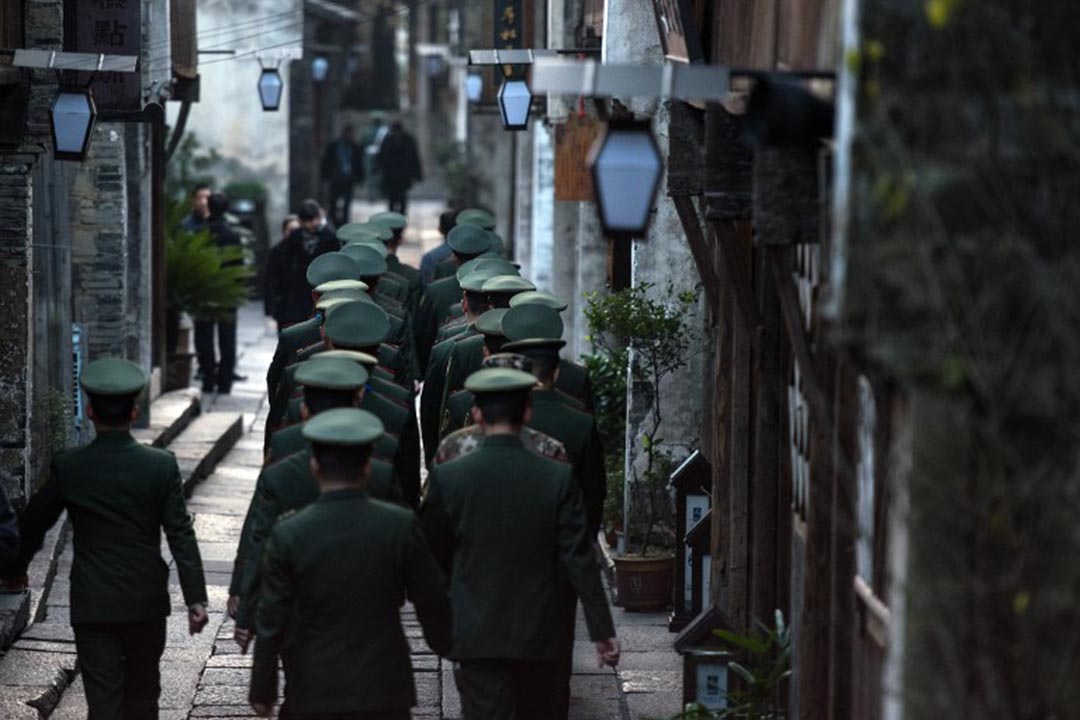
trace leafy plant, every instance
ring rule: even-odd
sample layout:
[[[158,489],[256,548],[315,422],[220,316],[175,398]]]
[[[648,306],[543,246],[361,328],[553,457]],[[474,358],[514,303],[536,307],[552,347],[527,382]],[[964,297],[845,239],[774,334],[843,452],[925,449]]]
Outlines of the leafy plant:
[[[446,142],[436,147],[434,152],[436,163],[440,169],[448,194],[448,204],[453,207],[466,207],[474,205],[482,184],[480,177],[470,169],[464,144],[459,142]]]
[[[266,201],[268,194],[267,188],[263,183],[256,181],[236,181],[226,185],[223,192],[229,200],[244,199],[250,200],[257,203]]]
[[[591,376],[597,388],[598,415],[607,413],[608,432],[620,431],[619,445],[624,442],[621,436],[625,431],[626,375],[650,385],[650,423],[642,436],[641,445],[646,457],[645,467],[640,473],[635,466],[631,468],[635,483],[642,482],[648,492],[647,511],[641,541],[641,554],[646,556],[655,533],[659,514],[657,495],[663,492],[675,461],[665,442],[659,435],[663,420],[663,380],[685,365],[693,335],[691,330],[692,310],[697,300],[697,291],[676,292],[671,284],[665,293],[655,294],[653,284],[643,283],[608,295],[588,294],[585,312],[595,353],[585,360],[601,372]],[[621,416],[621,427],[612,417],[616,412]],[[622,376],[621,386],[614,376]]]
[[[726,707],[718,711],[711,711],[699,705],[692,706],[672,720],[723,720],[737,718],[741,720],[783,720],[786,716],[786,697],[782,691],[784,682],[791,676],[791,633],[781,610],[775,610],[773,628],[756,619],[750,633],[745,635],[721,629],[713,630],[713,634],[740,652],[746,661],[742,662],[734,660],[728,662],[729,678],[729,689],[726,696]]]
[[[186,312],[194,317],[205,318],[217,318],[227,316],[246,300],[248,295],[247,280],[253,272],[243,264],[243,250],[240,246],[218,247],[207,230],[192,232],[184,230],[182,225],[186,210],[182,200],[173,199],[168,202],[166,221],[166,305],[173,312]]]

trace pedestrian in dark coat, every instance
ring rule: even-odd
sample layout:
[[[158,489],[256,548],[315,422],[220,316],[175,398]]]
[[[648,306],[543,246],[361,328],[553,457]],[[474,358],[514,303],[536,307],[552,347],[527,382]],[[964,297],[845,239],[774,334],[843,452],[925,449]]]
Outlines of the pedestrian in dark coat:
[[[104,358],[88,364],[80,379],[88,397],[89,416],[95,425],[96,439],[86,447],[54,455],[49,480],[32,498],[19,520],[23,543],[18,558],[2,570],[4,577],[25,580],[26,568],[42,544],[46,533],[66,509],[73,528],[74,557],[70,574],[70,616],[90,717],[94,720],[157,719],[160,690],[160,661],[166,642],[166,616],[170,615],[169,567],[160,555],[162,530],[171,551],[188,615],[189,634],[200,633],[208,621],[205,579],[191,516],[187,512],[182,481],[175,457],[171,453],[139,444],[130,434],[130,425],[137,416],[135,401],[147,381],[140,367],[118,358]]]
[[[412,185],[423,180],[423,173],[416,141],[404,128],[401,121],[392,123],[390,131],[382,142],[378,158],[378,165],[382,178],[382,190],[388,201],[389,210],[407,215],[407,194]]]
[[[354,142],[354,132],[352,127],[347,125],[343,129],[340,137],[327,145],[322,159],[321,168],[322,181],[328,185],[329,211],[334,224],[340,226],[348,223],[355,184],[363,182],[365,178],[364,153],[363,148]]]
[[[194,339],[202,380],[203,393],[216,392],[229,395],[235,376],[236,352],[236,323],[235,312],[229,315],[215,318],[194,318]],[[212,194],[208,201],[209,214],[206,228],[210,233],[212,239],[219,248],[241,246],[240,236],[229,225],[225,216],[228,206],[227,198],[220,194]],[[217,349],[215,350],[215,327],[217,331]]]
[[[275,296],[272,303],[272,314],[281,330],[310,318],[314,310],[311,287],[306,278],[307,269],[313,259],[325,253],[339,250],[340,244],[333,232],[324,222],[321,207],[313,200],[306,200],[301,206],[299,213],[300,227],[291,232],[282,242],[280,249],[275,251],[267,268],[267,284],[274,288]]]

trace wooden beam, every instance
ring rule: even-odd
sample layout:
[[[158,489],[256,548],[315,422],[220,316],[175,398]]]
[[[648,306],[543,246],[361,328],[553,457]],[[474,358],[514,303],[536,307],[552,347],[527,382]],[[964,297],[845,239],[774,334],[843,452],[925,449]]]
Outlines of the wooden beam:
[[[720,281],[714,265],[714,256],[706,241],[698,214],[692,197],[687,196],[673,196],[672,199],[680,219],[697,268],[702,279],[709,307],[715,309],[719,304]]]
[[[751,224],[747,221],[712,221],[711,226],[714,233],[715,242],[719,249],[721,271],[718,281],[732,288],[736,309],[744,328],[753,328],[759,324],[751,285],[750,264],[742,259],[752,244],[753,232]]]

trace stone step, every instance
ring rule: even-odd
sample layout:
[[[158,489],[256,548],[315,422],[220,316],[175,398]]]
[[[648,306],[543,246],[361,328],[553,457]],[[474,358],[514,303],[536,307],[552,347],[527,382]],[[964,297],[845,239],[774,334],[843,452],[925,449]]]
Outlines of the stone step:
[[[229,451],[241,437],[243,433],[243,417],[242,413],[220,412],[213,412],[200,415],[168,445],[167,449],[175,455],[179,466],[186,494],[190,495],[196,484],[210,475],[218,463]]]
[[[149,427],[136,429],[132,433],[136,440],[142,443],[161,448],[168,446],[200,413],[200,391],[194,388],[186,388],[162,394],[151,403]]]

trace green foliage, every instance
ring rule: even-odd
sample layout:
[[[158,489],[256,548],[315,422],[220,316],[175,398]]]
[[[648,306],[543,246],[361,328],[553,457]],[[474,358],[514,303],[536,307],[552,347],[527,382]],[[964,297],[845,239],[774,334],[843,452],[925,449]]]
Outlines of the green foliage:
[[[268,194],[267,188],[263,183],[256,181],[236,181],[226,185],[223,192],[230,200],[241,199],[245,199],[253,201],[257,203],[266,201]]]
[[[186,201],[193,187],[198,184],[202,183],[213,186],[214,182],[213,168],[220,163],[221,157],[216,150],[204,148],[194,135],[186,133],[166,165],[165,193],[168,198]]]
[[[183,230],[182,222],[187,210],[185,203],[180,199],[169,199],[166,220],[166,303],[170,309],[201,318],[215,318],[229,315],[248,298],[248,288],[246,281],[252,274],[252,270],[243,265],[243,250],[240,246],[218,247],[213,241],[208,231],[190,232]]]
[[[474,205],[479,190],[482,183],[480,177],[469,167],[465,145],[459,142],[454,141],[444,143],[436,146],[434,154],[436,163],[440,169],[448,195],[448,204],[453,207],[465,207]]]
[[[698,705],[692,706],[672,720],[782,720],[786,717],[787,697],[783,690],[784,683],[791,674],[791,633],[781,610],[776,610],[772,628],[756,620],[750,634],[745,635],[721,629],[714,630],[713,634],[731,646],[744,661],[733,660],[728,662],[728,681],[727,708],[717,711],[710,711]]]
[[[658,433],[662,423],[662,380],[685,365],[689,356],[688,350],[694,336],[691,324],[697,291],[676,292],[671,284],[664,293],[655,293],[653,284],[643,283],[612,294],[589,293],[585,313],[595,354],[585,357],[596,398],[598,420],[609,441],[608,447],[618,447],[621,461],[625,442],[626,386],[628,373],[634,380],[648,382],[652,389],[652,424],[643,434],[641,444],[646,454],[646,468],[640,475],[634,470],[635,481],[643,482],[648,492],[647,517],[641,544],[642,555],[647,554],[657,521],[656,495],[661,494],[676,462]],[[621,485],[616,493],[609,486],[609,495],[623,496]]]

